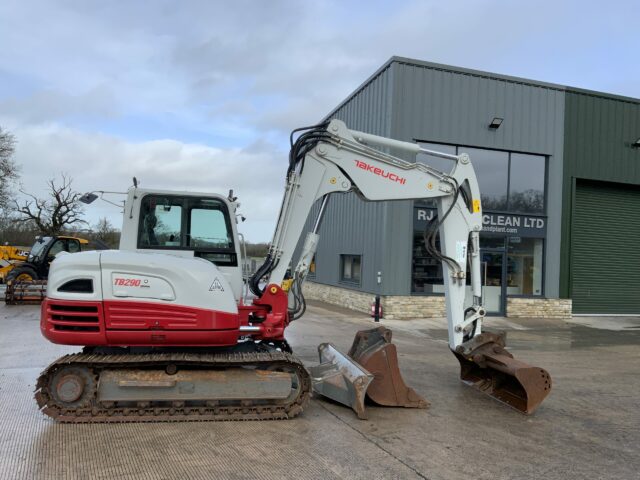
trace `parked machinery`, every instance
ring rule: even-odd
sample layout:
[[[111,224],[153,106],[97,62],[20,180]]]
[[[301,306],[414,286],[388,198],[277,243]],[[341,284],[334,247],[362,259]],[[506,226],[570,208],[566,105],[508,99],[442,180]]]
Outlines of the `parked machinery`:
[[[26,260],[29,254],[28,248],[5,245],[0,245],[0,283],[6,283],[6,278],[8,274],[15,266],[18,262],[22,262]]]
[[[443,263],[450,347],[462,365],[462,380],[521,411],[531,413],[549,393],[551,382],[547,371],[516,361],[505,348],[503,336],[483,331],[484,309],[482,305],[479,250],[482,210],[476,177],[469,157],[427,152],[452,161],[452,170],[447,173],[385,153],[368,145],[417,154],[425,151],[417,145],[349,130],[342,121],[335,120],[301,131],[291,150],[284,197],[267,258],[248,283],[255,298],[244,297],[238,235],[235,219],[238,203],[231,191],[228,196],[130,188],[125,205],[120,251],[90,252],[59,256],[51,266],[46,300],[42,304],[41,331],[53,343],[84,346],[83,352],[65,356],[52,363],[38,378],[36,398],[43,412],[63,422],[250,419],[293,418],[303,410],[309,398],[312,377],[293,353],[283,333],[306,309],[302,286],[317,247],[319,225],[331,194],[354,192],[367,201],[435,199],[439,211],[426,236],[431,255]],[[292,269],[292,286],[287,294],[281,287],[308,215],[316,201],[320,204],[312,232],[307,233],[298,264]],[[354,356],[363,358],[371,345],[367,334],[351,348]],[[464,309],[468,262],[473,305]],[[382,349],[391,337],[381,330],[376,341]],[[439,231],[441,250],[436,248],[435,236]]]
[[[10,304],[19,304],[40,303],[44,297],[46,292],[47,279],[51,262],[61,252],[75,253],[80,251],[89,243],[86,239],[69,236],[45,236],[37,238],[24,261],[14,263],[6,276],[7,288],[5,294],[5,303]]]

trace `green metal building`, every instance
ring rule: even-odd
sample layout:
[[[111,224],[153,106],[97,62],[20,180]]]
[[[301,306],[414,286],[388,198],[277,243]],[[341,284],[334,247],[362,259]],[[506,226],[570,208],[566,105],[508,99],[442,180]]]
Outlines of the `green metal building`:
[[[397,57],[393,57],[326,117],[341,119],[351,128],[400,140],[419,142],[429,148],[450,153],[468,152],[477,172],[483,197],[484,229],[481,236],[485,304],[491,313],[510,316],[564,317],[573,314],[640,314],[640,254],[636,245],[640,236],[640,100],[578,89],[565,86]],[[422,233],[433,212],[433,205],[419,201],[365,203],[352,194],[332,196],[321,230],[315,269],[305,287],[308,298],[316,298],[368,312],[373,296],[380,295],[388,318],[443,316],[444,309],[441,266],[425,253]],[[416,160],[446,169],[436,158],[422,157]]]
[[[640,100],[567,87],[565,92],[564,161],[562,209],[563,223],[561,242],[560,297],[573,299],[573,313],[640,314],[640,254],[638,250],[640,235]]]

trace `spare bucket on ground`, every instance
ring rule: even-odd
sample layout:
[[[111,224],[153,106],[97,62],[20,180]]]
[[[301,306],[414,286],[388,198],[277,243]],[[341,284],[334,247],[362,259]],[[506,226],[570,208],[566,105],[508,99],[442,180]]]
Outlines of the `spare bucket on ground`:
[[[405,384],[399,369],[398,359],[396,346],[391,342],[392,336],[392,330],[381,326],[376,328],[357,332],[348,356],[375,377],[366,391],[368,397],[375,403],[383,406],[417,408],[426,408],[430,405],[425,399]]]
[[[355,362],[340,352],[331,343],[324,343],[318,346],[320,365],[309,367],[312,376],[313,391],[352,408],[360,419],[367,419],[364,401],[367,389],[373,379],[372,375]]]
[[[391,330],[383,327],[357,332],[352,346],[347,355],[342,354],[331,344],[325,343],[318,346],[320,365],[310,367],[314,391],[352,408],[360,419],[366,419],[365,397],[382,406],[418,408],[426,408],[430,405],[426,400],[405,384],[399,370],[396,346],[391,343]]]

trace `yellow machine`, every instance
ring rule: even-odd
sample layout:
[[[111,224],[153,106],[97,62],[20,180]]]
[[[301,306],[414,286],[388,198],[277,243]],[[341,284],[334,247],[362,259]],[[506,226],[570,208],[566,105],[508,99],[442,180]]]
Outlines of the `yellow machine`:
[[[0,245],[0,283],[5,283],[7,274],[13,269],[17,262],[26,261],[29,254],[29,249],[26,247],[4,245]]]

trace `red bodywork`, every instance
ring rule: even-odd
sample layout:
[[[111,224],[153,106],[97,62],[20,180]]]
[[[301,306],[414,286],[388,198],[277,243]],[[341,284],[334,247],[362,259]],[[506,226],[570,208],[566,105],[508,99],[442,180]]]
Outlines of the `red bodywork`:
[[[237,314],[170,304],[159,301],[108,300],[100,301],[65,300],[45,298],[41,307],[41,332],[50,341],[58,344],[92,346],[231,346],[237,344],[239,338],[248,334],[255,340],[284,340],[284,331],[289,322],[287,294],[277,285],[272,284],[267,286],[262,296],[249,305],[239,305]],[[257,331],[241,331],[240,327],[258,327]]]

